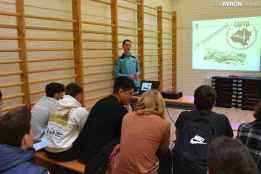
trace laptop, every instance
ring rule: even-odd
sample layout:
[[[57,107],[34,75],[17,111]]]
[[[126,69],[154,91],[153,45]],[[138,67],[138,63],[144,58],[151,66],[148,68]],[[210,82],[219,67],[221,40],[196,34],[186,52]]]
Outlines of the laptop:
[[[158,81],[143,80],[140,85],[139,92],[137,93],[141,94],[147,91],[152,90],[159,90],[160,84],[160,82]]]

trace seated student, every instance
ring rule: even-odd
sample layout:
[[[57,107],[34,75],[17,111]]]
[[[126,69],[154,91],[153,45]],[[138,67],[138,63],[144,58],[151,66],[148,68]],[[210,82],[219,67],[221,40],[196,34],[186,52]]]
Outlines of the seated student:
[[[254,161],[249,153],[247,149],[239,140],[228,137],[223,136],[215,139],[211,142],[208,148],[208,164],[209,174],[257,174],[258,172],[257,167]]]
[[[226,136],[233,137],[233,131],[230,124],[228,119],[225,115],[216,113],[212,111],[216,98],[216,94],[215,90],[211,87],[206,85],[202,85],[196,89],[194,95],[194,99],[195,109],[191,111],[185,111],[180,114],[175,124],[176,128],[176,142],[175,146],[173,150],[174,158],[174,172],[179,173],[185,173],[204,174],[207,169],[207,155],[206,157],[207,149],[207,145],[213,137],[222,136],[222,135]]]
[[[169,152],[170,124],[164,117],[165,103],[160,93],[157,91],[152,90],[144,93],[137,103],[135,108],[135,112],[129,113],[124,117],[122,125],[120,146],[115,147],[114,151],[119,147],[119,153],[111,155],[115,157],[112,161],[113,165],[112,169],[111,174],[157,174],[159,170],[159,165],[163,165],[164,161],[159,162],[159,158]],[[169,174],[165,172],[161,173]]]
[[[260,172],[261,170],[261,102],[259,102],[256,107],[255,110],[254,115],[255,119],[254,121],[249,123],[245,123],[241,124],[238,130],[238,134],[237,138],[244,144],[246,145],[250,153],[257,164]]]
[[[34,141],[39,141],[42,137],[44,134],[50,115],[54,113],[56,109],[58,104],[58,100],[62,98],[64,94],[64,85],[59,83],[55,83],[53,82],[47,85],[46,84],[45,90],[46,96],[42,97],[33,107],[31,112],[32,114],[31,125],[32,123],[32,129],[34,136]]]
[[[9,112],[4,115],[0,117],[0,173],[3,174],[46,174],[49,172],[43,168],[32,163],[33,158],[34,160],[35,152],[31,150],[33,143],[33,137],[30,124],[31,114],[27,108],[23,107],[10,112]]]
[[[113,94],[102,99],[95,104],[91,110],[89,116],[88,120],[85,125],[80,135],[75,144],[76,149],[80,152],[80,160],[84,162],[88,166],[86,171],[89,174],[94,173],[98,170],[106,171],[108,158],[114,146],[119,143],[121,131],[122,120],[127,111],[124,105],[128,104],[134,90],[134,85],[133,81],[126,77],[120,77],[115,80],[113,90]]]
[[[78,155],[74,149],[73,146],[74,141],[77,139],[87,119],[88,115],[88,111],[82,107],[81,103],[83,93],[83,89],[78,85],[74,83],[71,83],[66,86],[65,93],[66,94],[62,99],[58,101],[59,105],[56,112],[50,116],[47,127],[44,137],[48,142],[48,146],[46,150],[49,156],[49,157],[62,161],[69,161],[78,158]]]

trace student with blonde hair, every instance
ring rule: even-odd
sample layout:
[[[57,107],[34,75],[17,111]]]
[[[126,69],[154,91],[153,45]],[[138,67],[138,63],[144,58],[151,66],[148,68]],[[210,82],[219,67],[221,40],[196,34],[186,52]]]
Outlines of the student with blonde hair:
[[[165,103],[160,93],[157,91],[146,91],[138,101],[135,107],[135,111],[131,113],[126,114],[123,120],[121,134],[121,138],[120,145],[116,146],[111,156],[111,173],[116,174],[157,174],[159,170],[160,158],[168,152],[169,152],[170,124],[164,119]]]

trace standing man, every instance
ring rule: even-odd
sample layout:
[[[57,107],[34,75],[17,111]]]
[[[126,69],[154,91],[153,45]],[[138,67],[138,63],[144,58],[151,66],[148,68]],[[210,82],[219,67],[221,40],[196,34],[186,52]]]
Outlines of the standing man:
[[[138,90],[140,85],[139,78],[138,80],[139,70],[139,63],[137,58],[130,53],[131,48],[132,44],[131,40],[127,39],[125,39],[122,43],[123,53],[118,59],[115,66],[115,77],[117,78],[121,76],[124,76],[129,78],[133,80],[135,85],[135,90]]]

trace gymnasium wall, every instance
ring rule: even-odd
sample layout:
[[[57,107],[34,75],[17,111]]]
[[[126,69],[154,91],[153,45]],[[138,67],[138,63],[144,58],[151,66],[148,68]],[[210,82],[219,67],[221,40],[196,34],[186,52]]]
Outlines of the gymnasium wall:
[[[252,16],[261,16],[261,0],[254,0],[248,1],[257,5],[253,6],[246,6],[235,8],[225,8],[218,6],[214,5],[215,2],[219,2],[221,1],[209,0],[200,0],[196,1],[186,0],[173,0],[173,10],[175,10],[177,14],[177,89],[184,92],[185,95],[192,95],[195,88],[202,84],[209,83],[208,79],[212,76],[238,75],[261,76],[261,73],[251,72],[244,72],[222,71],[192,70],[192,21],[196,20],[213,19],[219,19],[235,17]],[[242,2],[247,3],[247,0]]]
[[[25,23],[26,27],[26,51],[28,62],[28,75],[30,100],[33,105],[40,97],[44,95],[44,86],[52,81],[61,82],[65,84],[75,81],[74,46],[72,6],[71,0],[46,0],[42,1],[32,0],[24,0],[26,19]],[[89,108],[99,99],[111,93],[113,82],[113,70],[111,24],[111,10],[110,5],[103,3],[98,3],[91,0],[82,0],[81,5],[82,31],[82,43],[83,65],[85,100],[85,105]],[[14,13],[14,16],[8,16],[0,15],[0,53],[0,88],[4,95],[4,101],[3,106],[5,111],[15,107],[24,105],[24,94],[21,89],[23,82],[21,75],[21,65],[19,57],[18,33],[15,26],[17,22],[15,14],[16,12],[16,0],[0,0],[0,12]],[[157,6],[162,6],[164,11],[171,11],[171,0],[157,1],[144,0],[145,6],[154,7],[145,9],[148,13],[144,15],[144,30],[149,30],[144,32],[144,75],[145,79],[157,80],[159,70],[157,48]],[[133,54],[138,56],[137,17],[137,12],[133,9],[137,8],[137,5],[125,2],[124,0],[118,0],[118,55],[121,55],[121,41],[126,38],[133,40]],[[163,89],[172,89],[172,53],[171,46],[171,20],[167,20],[163,19],[163,30],[166,40],[163,39]],[[56,20],[50,20],[35,18],[33,16],[41,16],[57,18]],[[171,18],[171,16],[163,12],[163,16]],[[100,23],[104,25],[97,25],[94,23]],[[129,9],[122,8],[127,6]],[[57,19],[62,18],[62,21]]]

